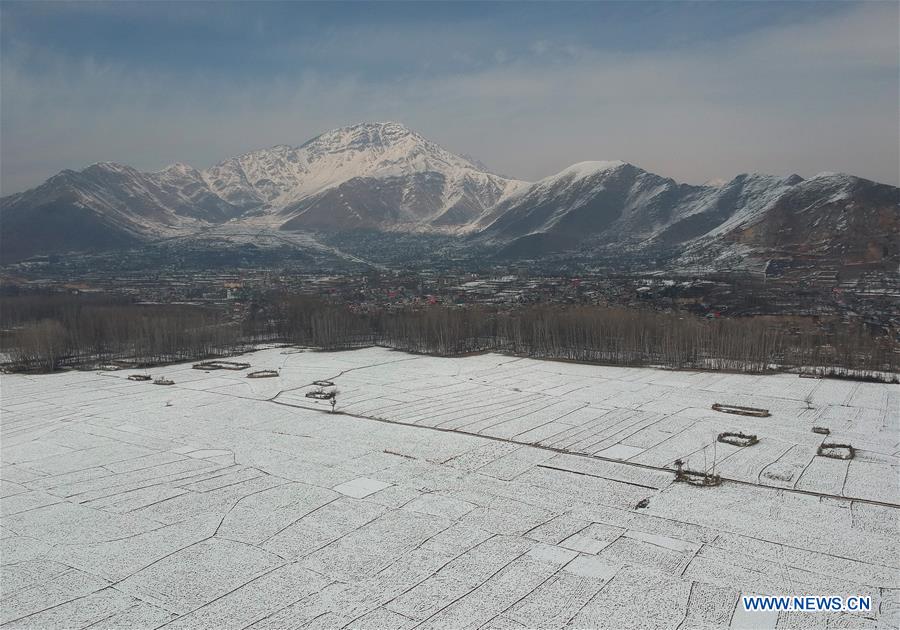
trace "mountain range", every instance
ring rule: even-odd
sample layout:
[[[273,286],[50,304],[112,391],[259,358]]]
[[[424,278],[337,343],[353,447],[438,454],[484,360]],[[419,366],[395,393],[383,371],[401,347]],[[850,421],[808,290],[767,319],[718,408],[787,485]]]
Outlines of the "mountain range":
[[[36,188],[0,199],[0,261],[11,262],[42,254],[130,247],[174,236],[189,236],[220,225],[244,226],[262,231],[333,232],[372,230],[387,233],[440,233],[458,236],[461,243],[476,243],[504,259],[531,259],[570,250],[634,253],[672,252],[686,259],[699,256],[715,261],[757,261],[775,257],[822,257],[844,264],[897,265],[900,218],[900,189],[845,174],[821,174],[809,179],[744,173],[723,184],[696,186],[677,182],[620,161],[582,162],[532,184],[491,173],[474,159],[456,155],[396,122],[358,124],[324,133],[300,146],[281,145],[240,155],[201,171],[179,162],[157,172],[142,172],[119,163],[97,163],[80,171],[64,170]]]

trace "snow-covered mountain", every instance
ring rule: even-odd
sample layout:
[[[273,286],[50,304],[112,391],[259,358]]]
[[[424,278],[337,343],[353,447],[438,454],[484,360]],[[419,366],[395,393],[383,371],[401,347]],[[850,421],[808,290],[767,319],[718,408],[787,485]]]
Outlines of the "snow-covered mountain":
[[[412,229],[449,228],[465,226],[523,183],[492,174],[468,160],[453,154],[400,124],[388,122],[360,124],[327,132],[298,147],[278,146],[245,154],[218,164],[202,173],[211,190],[229,202],[257,214],[275,214],[282,223],[289,222],[291,228],[343,229],[348,228]]]
[[[142,173],[130,167],[112,163],[98,163],[78,172],[67,169],[35,189],[0,199],[0,247],[3,260],[13,260],[37,253],[104,248],[184,233],[233,219],[272,228],[332,230],[354,228],[388,230],[455,232],[467,228],[471,221],[525,183],[495,175],[399,124],[390,122],[360,124],[327,132],[298,147],[282,145],[243,154],[202,171],[177,163],[157,173]]]
[[[231,158],[202,171],[180,163],[152,174],[114,163],[97,163],[79,172],[65,170],[35,189],[0,199],[0,255],[3,261],[18,260],[34,254],[119,247],[171,236],[185,237],[227,222],[230,226],[283,231],[370,229],[385,232],[440,232],[467,236],[505,258],[533,258],[578,247],[581,251],[634,252],[671,251],[724,258],[738,251],[742,256],[803,255],[816,252],[868,260],[897,258],[900,189],[846,175],[823,175],[809,179],[750,174],[700,186],[682,184],[621,161],[582,162],[532,184],[493,174],[472,159],[458,156],[397,123],[362,123],[325,133],[299,146],[280,145]],[[816,245],[806,242],[814,234]]]
[[[125,165],[107,162],[94,164],[81,171],[64,170],[35,189],[0,199],[0,256],[4,262],[40,253],[102,249],[132,244],[174,232],[199,229],[212,223],[222,222],[235,215],[239,210],[209,190],[200,173],[188,166],[177,164],[157,173],[143,173]]]
[[[713,268],[730,267],[729,258],[737,260],[783,258],[827,261],[837,266],[865,266],[895,269],[900,262],[900,188],[844,174],[822,173],[806,180],[795,178],[795,183],[769,201],[757,213],[738,214],[701,236],[683,245],[681,259],[689,261],[708,261]]]
[[[503,246],[505,255],[518,257],[562,250],[586,243],[601,247],[623,248],[631,251],[686,243],[715,231],[723,231],[755,220],[782,195],[803,179],[796,176],[781,178],[765,175],[740,175],[723,185],[692,186],[653,174],[622,161],[580,162],[501,201],[478,221],[479,237]]]
[[[583,252],[623,253],[634,254],[658,252],[677,253],[683,262],[707,261],[710,268],[728,268],[780,257],[825,260],[840,265],[874,264],[894,268],[900,260],[900,189],[845,174],[821,174],[806,180],[794,174],[783,178],[758,174],[741,174],[727,182],[693,186],[655,175],[626,162],[582,162],[508,196],[476,222],[476,239],[492,245],[503,258],[534,258],[549,253],[578,249]]]

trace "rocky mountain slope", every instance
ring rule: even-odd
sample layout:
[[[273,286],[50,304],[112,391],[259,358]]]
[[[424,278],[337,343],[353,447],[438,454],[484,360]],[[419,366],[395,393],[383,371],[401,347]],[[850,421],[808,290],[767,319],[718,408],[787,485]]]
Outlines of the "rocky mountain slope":
[[[536,254],[570,248],[587,241],[602,245],[640,249],[688,242],[728,223],[738,224],[754,219],[801,178],[794,176],[784,179],[763,175],[741,175],[722,186],[692,186],[653,174],[625,162],[583,162],[541,181],[501,202],[479,221],[479,237],[495,241],[505,247],[505,253],[512,255]]]
[[[900,235],[900,189],[849,175],[821,174],[806,181],[795,174],[784,178],[755,174],[743,174],[722,185],[690,186],[664,178],[623,162],[589,162],[577,164],[503,200],[477,222],[476,239],[495,245],[500,258],[534,258],[546,254],[579,248],[582,252],[627,253],[680,252],[684,261],[706,261],[714,269],[782,257],[829,261],[839,265],[897,265]]]
[[[508,192],[524,184],[489,173],[466,159],[455,155],[396,122],[356,125],[328,132],[298,147],[279,146],[242,155],[211,167],[203,175],[211,190],[230,203],[258,214],[274,214],[281,223],[289,223],[291,228],[344,229],[348,228],[405,229],[427,229],[432,226],[464,226],[493,206]]]
[[[495,175],[396,123],[367,123],[330,131],[298,147],[278,146],[241,155],[201,171],[180,163],[156,173],[142,173],[130,167],[112,163],[98,163],[78,172],[65,170],[35,189],[0,199],[0,256],[6,261],[19,259],[33,254],[112,247],[185,232],[231,220],[244,220],[274,228],[335,230],[357,228],[412,231],[431,230],[451,232],[464,229],[507,194],[526,184]]]
[[[397,123],[365,123],[327,132],[298,147],[282,145],[241,155],[201,171],[180,163],[151,174],[113,163],[96,164],[78,172],[65,170],[35,189],[0,199],[0,258],[6,262],[44,253],[124,247],[168,236],[186,236],[224,224],[271,230],[332,232],[358,229],[407,233],[434,232],[468,236],[460,244],[475,242],[504,258],[533,258],[568,250],[638,253],[664,251],[713,260],[783,256],[818,256],[879,263],[897,258],[900,189],[846,175],[825,174],[809,179],[742,174],[722,185],[687,186],[623,162],[584,162],[532,184],[495,175],[470,158],[459,157]]]
[[[732,219],[685,246],[682,259],[708,260],[713,268],[723,267],[722,261],[729,258],[786,259],[827,262],[837,267],[868,267],[894,269],[900,264],[900,189],[847,175],[824,173],[806,180],[799,181],[779,195],[760,212],[741,220]]]
[[[130,245],[178,230],[199,229],[206,225],[224,221],[236,215],[240,210],[210,190],[199,171],[179,163],[157,173],[143,173],[127,166],[113,163],[97,163],[79,172],[66,170],[49,179],[38,188],[0,199],[0,260],[7,261],[20,259],[38,253],[54,253],[75,250],[91,250]]]

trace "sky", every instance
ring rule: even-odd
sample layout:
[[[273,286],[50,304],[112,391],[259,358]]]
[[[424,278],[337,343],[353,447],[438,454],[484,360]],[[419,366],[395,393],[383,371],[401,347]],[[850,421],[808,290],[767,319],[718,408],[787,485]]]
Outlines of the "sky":
[[[276,144],[299,144],[329,129],[364,121],[398,121],[455,152],[476,157],[496,172],[528,180],[540,179],[579,161],[620,159],[680,181],[700,183],[748,172],[810,176],[823,171],[845,172],[892,184],[900,184],[900,49],[897,2],[695,2],[492,3],[110,2],[4,2],[0,3],[0,193],[9,194],[32,187],[65,168],[79,169],[99,161],[121,162],[149,171],[179,161],[203,168],[237,154]]]

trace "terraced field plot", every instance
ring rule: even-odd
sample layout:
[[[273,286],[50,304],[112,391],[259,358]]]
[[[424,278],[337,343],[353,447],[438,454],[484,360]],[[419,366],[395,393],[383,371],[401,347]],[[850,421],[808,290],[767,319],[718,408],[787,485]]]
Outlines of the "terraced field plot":
[[[676,458],[695,470],[715,470],[724,477],[753,483],[897,503],[900,460],[897,456],[900,390],[897,386],[830,379],[800,379],[795,375],[753,375],[590,366],[487,355],[460,359],[438,359],[409,356],[383,350],[349,352],[333,364],[318,368],[332,376],[342,373],[334,383],[342,390],[340,409],[346,413],[396,422],[463,432],[649,466],[674,468]],[[852,443],[858,454],[852,461],[825,460],[815,455],[821,442]],[[772,416],[761,418],[724,414],[710,409],[715,402],[766,408]],[[756,433],[760,442],[748,448],[715,442],[719,432]],[[287,404],[309,406],[302,389],[280,393],[275,400]],[[830,428],[829,437],[811,432],[814,425]],[[356,358],[349,366],[345,359]]]
[[[279,369],[278,378],[247,379],[244,372],[194,371],[189,364],[150,370],[176,382],[168,388],[127,380],[128,371],[2,377],[1,623],[5,627],[329,628],[708,627],[897,627],[900,623],[900,544],[897,503],[898,387],[841,381],[598,367],[488,355],[442,360],[376,349],[328,354],[275,349],[243,356],[256,369]],[[872,613],[771,614],[735,612],[740,593],[871,595],[876,607]],[[761,442],[745,448],[716,444],[716,471],[731,481],[710,489],[675,483],[671,464],[681,457],[694,469],[712,465],[714,436],[723,431],[753,432]],[[814,455],[825,436],[811,432],[813,425],[830,427],[829,441],[853,443],[858,455],[848,462]],[[713,412],[712,402],[768,408],[769,418],[749,418]],[[339,389],[337,408],[305,396],[323,378]]]

